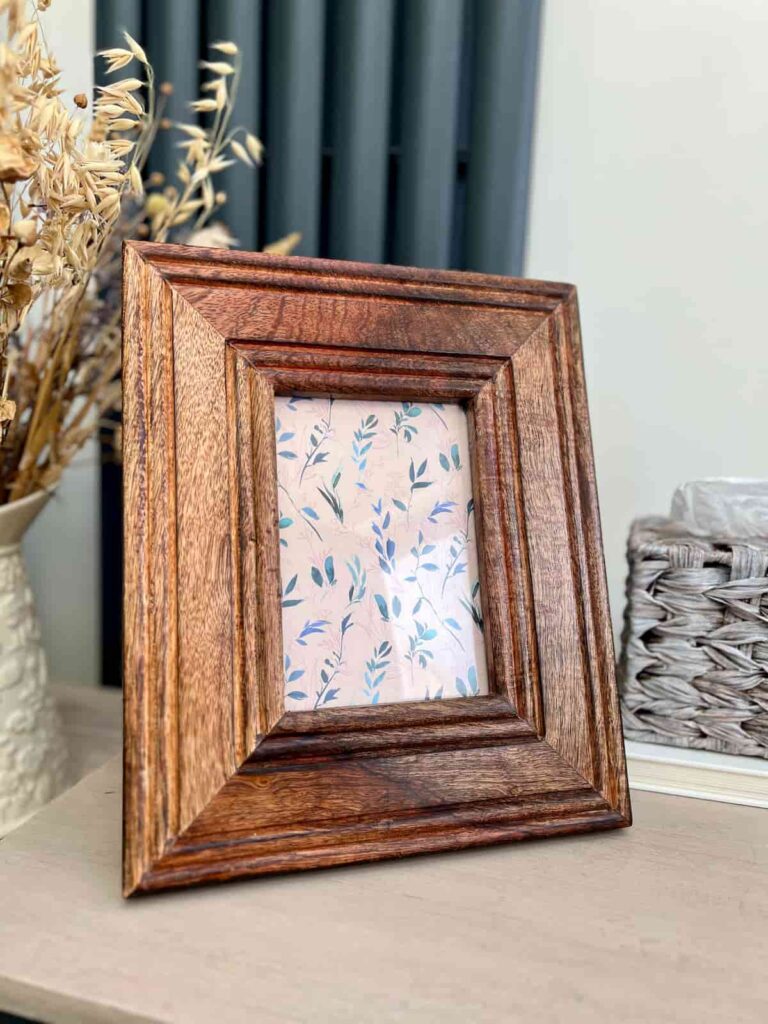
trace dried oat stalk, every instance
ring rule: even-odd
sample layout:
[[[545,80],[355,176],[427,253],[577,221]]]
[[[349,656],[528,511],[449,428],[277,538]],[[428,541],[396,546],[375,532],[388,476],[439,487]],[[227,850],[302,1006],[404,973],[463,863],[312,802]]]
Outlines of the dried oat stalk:
[[[153,71],[142,48],[126,33],[125,46],[103,52],[109,74],[126,73],[98,90],[91,119],[80,113],[89,100],[80,93],[68,104],[60,87],[59,69],[45,42],[38,14],[50,6],[50,0],[0,0],[0,268],[0,503],[53,486],[76,452],[120,404],[120,246],[125,237],[183,240],[183,233],[200,244],[229,245],[234,241],[223,226],[210,221],[227,199],[214,185],[215,176],[237,159],[253,167],[261,161],[261,142],[249,132],[230,125],[242,60],[234,42],[214,43],[201,98],[191,105],[196,114],[210,115],[208,128],[192,123],[171,126],[162,115],[170,85],[156,86]],[[173,128],[179,132],[181,156],[173,182],[143,172],[157,132]],[[288,239],[275,244],[287,252],[295,241]]]

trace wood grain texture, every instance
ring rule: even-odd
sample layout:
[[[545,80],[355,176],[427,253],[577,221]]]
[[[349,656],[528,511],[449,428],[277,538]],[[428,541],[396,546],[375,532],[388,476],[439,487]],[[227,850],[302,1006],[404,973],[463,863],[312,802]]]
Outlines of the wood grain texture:
[[[125,260],[126,651],[124,886],[125,894],[245,875],[323,866],[566,832],[618,827],[630,822],[574,291],[570,286],[492,277],[130,243]],[[329,393],[359,397],[463,402],[468,411],[490,694],[472,699],[296,713],[284,712],[273,396]]]
[[[527,532],[539,657],[543,669],[557,678],[557,687],[543,685],[546,737],[595,786],[596,773],[593,719],[579,592],[580,581],[575,572],[573,529],[577,529],[572,502],[566,491],[563,446],[567,443],[558,414],[558,400],[550,322],[546,323],[512,359],[520,446],[520,475]]]
[[[134,741],[125,745],[125,791],[124,840],[126,877],[138,881],[141,863],[158,857],[168,839],[179,831],[178,770],[178,729],[179,725],[176,584],[177,575],[173,371],[173,324],[170,289],[156,273],[132,252],[125,251],[124,321],[127,335],[136,339],[136,345],[125,345],[123,370],[125,383],[124,423],[135,452],[124,473],[124,518],[126,535],[134,547],[134,557],[126,560],[125,593],[125,669],[131,672],[132,685],[124,689],[125,729]]]
[[[174,346],[178,577],[179,749],[179,828],[185,828],[199,814],[237,766],[235,737],[233,651],[234,647],[234,593],[231,548],[230,492],[228,485],[228,462],[227,399],[224,338],[181,297],[173,296],[173,342]]]
[[[517,410],[512,378],[512,365],[509,361],[493,380],[494,417],[501,506],[499,513],[502,521],[508,524],[505,537],[506,576],[510,592],[511,612],[515,620],[510,629],[514,653],[516,702],[521,715],[530,722],[539,735],[544,735],[544,724],[530,560],[520,465],[520,440],[516,422]]]
[[[513,632],[510,626],[511,602],[506,561],[506,525],[502,512],[496,444],[492,380],[480,390],[468,411],[469,448],[472,455],[472,482],[475,505],[476,530],[485,642],[488,649],[488,675],[491,692],[502,694],[516,707],[520,705],[516,684],[519,680],[513,656]]]
[[[251,450],[245,449],[244,457],[252,462],[254,480],[253,533],[252,543],[255,566],[254,584],[257,604],[249,621],[249,631],[257,633],[257,653],[252,686],[257,695],[255,727],[257,736],[267,735],[280,719],[284,709],[282,626],[280,603],[281,586],[279,556],[277,479],[274,427],[274,390],[269,379],[247,372],[248,394],[251,428]]]

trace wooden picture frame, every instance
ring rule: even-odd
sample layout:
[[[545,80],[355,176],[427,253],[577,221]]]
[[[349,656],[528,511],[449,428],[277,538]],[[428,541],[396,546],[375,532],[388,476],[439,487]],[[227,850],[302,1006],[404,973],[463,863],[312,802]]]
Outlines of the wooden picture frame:
[[[124,894],[231,878],[630,825],[630,814],[574,287],[480,275],[136,243],[124,247],[125,733]],[[467,404],[469,418],[490,694],[474,698],[288,713],[284,712],[274,414],[274,394],[327,394]]]

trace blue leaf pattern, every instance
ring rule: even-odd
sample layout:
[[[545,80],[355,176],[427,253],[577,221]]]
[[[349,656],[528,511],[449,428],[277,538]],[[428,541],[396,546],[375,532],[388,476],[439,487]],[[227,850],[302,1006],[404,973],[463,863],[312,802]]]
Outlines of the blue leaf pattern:
[[[460,405],[296,397],[276,399],[275,441],[277,454],[285,687],[288,710],[470,697],[488,692],[468,447],[466,415]]]

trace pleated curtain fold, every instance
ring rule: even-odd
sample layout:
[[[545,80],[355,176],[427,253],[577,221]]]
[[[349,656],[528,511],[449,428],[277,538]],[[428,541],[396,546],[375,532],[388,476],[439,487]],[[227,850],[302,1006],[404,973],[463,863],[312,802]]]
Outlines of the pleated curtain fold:
[[[265,144],[265,161],[256,173],[240,165],[223,172],[217,183],[230,197],[223,217],[244,248],[255,249],[293,229],[303,233],[299,254],[476,270],[516,275],[522,273],[541,3],[537,0],[96,0],[98,47],[117,46],[124,28],[144,45],[160,79],[174,83],[167,114],[174,119],[194,120],[186,104],[197,96],[208,42],[231,37],[243,51],[244,66],[235,119],[258,134]],[[152,168],[171,173],[179,157],[171,136],[160,138],[153,154]]]

